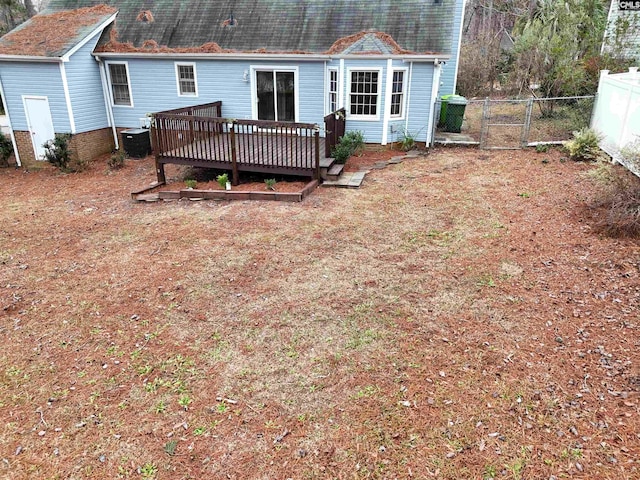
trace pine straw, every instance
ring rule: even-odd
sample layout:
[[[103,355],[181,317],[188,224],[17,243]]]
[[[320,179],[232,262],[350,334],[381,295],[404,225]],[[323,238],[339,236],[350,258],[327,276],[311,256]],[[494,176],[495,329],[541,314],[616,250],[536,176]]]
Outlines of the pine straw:
[[[49,168],[38,172],[0,170],[0,265],[0,332],[3,342],[0,399],[0,478],[138,478],[157,468],[155,478],[396,478],[481,479],[495,469],[498,478],[548,479],[553,477],[583,479],[638,478],[640,446],[638,408],[640,387],[638,242],[600,237],[579,210],[593,185],[580,174],[593,166],[561,161],[557,150],[542,156],[530,151],[486,153],[458,148],[433,150],[430,155],[371,172],[358,190],[319,189],[300,204],[228,201],[133,204],[128,192],[156,178],[153,160],[127,160],[124,169],[109,173],[104,160],[81,174],[61,175]],[[174,455],[165,450],[175,440]]]
[[[0,43],[0,53],[14,55],[50,56],[59,52],[71,43],[83,27],[93,25],[101,19],[116,12],[115,8],[104,5],[93,6],[45,15],[38,15],[30,19],[28,24],[21,28],[7,34]]]
[[[412,54],[413,52],[402,48],[390,35],[383,32],[371,31],[361,31],[361,32],[348,36],[339,39],[335,42],[333,44],[326,53],[329,54],[337,54],[341,53],[349,47],[367,35],[372,34],[392,48],[393,54]],[[372,54],[380,52],[368,52]],[[362,52],[362,54],[367,54],[367,52]]]

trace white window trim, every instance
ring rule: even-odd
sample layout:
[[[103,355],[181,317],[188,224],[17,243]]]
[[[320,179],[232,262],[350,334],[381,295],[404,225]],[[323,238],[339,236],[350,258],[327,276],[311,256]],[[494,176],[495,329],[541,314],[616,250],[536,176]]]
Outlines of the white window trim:
[[[294,123],[299,123],[299,67],[271,65],[250,65],[251,81],[251,95],[252,117],[253,120],[258,120],[258,101],[256,87],[257,83],[256,72],[259,71],[294,72],[294,92],[295,110],[294,114],[295,116]]]
[[[197,70],[195,62],[174,62],[176,79],[176,83],[177,93],[179,97],[192,97],[194,98],[199,96],[198,87]],[[182,93],[180,87],[179,66],[189,66],[193,68],[195,87],[195,93]]]
[[[329,67],[327,70],[327,84],[326,107],[325,105],[327,115],[333,112],[331,108],[331,102],[330,97],[332,92],[331,89],[331,75],[334,71],[336,75],[336,88],[335,92],[336,98],[336,110],[340,110],[340,82],[339,67]]]
[[[347,119],[358,121],[380,121],[380,109],[383,92],[383,83],[382,78],[383,72],[383,68],[379,67],[356,67],[347,69],[347,84],[346,97],[347,95],[346,107]],[[350,113],[351,109],[351,80],[353,72],[378,72],[378,88],[376,110],[376,115],[353,115]]]
[[[391,83],[389,86],[391,92],[388,109],[389,109],[389,118],[392,120],[404,120],[406,116],[407,90],[408,68],[393,68],[391,76]],[[395,115],[391,113],[393,94],[393,74],[396,72],[403,72],[402,94],[401,109],[401,113]]]
[[[127,61],[106,61],[105,64],[108,84],[109,90],[109,95],[112,107],[123,108],[134,108],[134,102],[131,83],[129,68]],[[111,79],[111,75],[109,65],[116,64],[125,65],[126,72],[127,78],[127,84],[129,91],[130,105],[115,104],[113,96],[113,87]]]

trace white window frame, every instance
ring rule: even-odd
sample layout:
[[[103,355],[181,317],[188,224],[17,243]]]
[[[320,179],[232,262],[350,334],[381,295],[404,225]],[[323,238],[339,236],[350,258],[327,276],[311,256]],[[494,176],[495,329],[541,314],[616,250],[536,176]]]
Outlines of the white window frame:
[[[326,114],[332,113],[340,108],[339,98],[340,82],[339,69],[336,67],[330,67],[327,71],[327,97]],[[335,90],[331,90],[331,83],[332,81],[331,77],[335,72]],[[332,103],[331,95],[335,95],[335,109],[331,107]]]
[[[389,85],[391,92],[389,104],[389,118],[395,120],[401,120],[405,118],[407,90],[408,70],[407,68],[393,68],[391,78],[391,85]],[[402,91],[397,93],[393,93],[393,77],[396,72],[402,72],[403,79],[402,82]],[[401,95],[400,107],[400,111],[397,115],[392,113],[393,101],[393,95]]]
[[[347,73],[347,106],[346,104],[347,119],[362,121],[379,121],[381,116],[380,114],[380,110],[382,99],[383,89],[382,91],[383,81],[382,77],[383,73],[383,68],[379,67],[355,67],[353,68],[348,68]],[[376,111],[376,115],[351,114],[352,80],[352,74],[355,72],[374,72],[378,74],[377,86],[378,85],[376,96],[377,96]]]
[[[127,108],[133,108],[134,104],[129,69],[127,61],[108,61],[105,62],[107,78],[109,86],[109,94],[111,102],[112,107]],[[127,83],[129,94],[129,105],[123,104],[116,104],[114,99],[113,88],[110,65],[124,65],[127,79]]]
[[[177,93],[179,97],[199,97],[198,90],[197,70],[195,62],[174,62],[175,67],[176,83]],[[179,71],[179,67],[193,67],[193,78],[195,90],[193,93],[189,92],[185,93],[181,91],[181,80]]]
[[[256,87],[257,83],[256,72],[259,71],[284,72],[294,72],[294,97],[295,105],[294,118],[294,123],[298,123],[299,121],[299,71],[298,67],[273,65],[250,65],[251,79],[251,86],[252,120],[258,120],[258,101]]]

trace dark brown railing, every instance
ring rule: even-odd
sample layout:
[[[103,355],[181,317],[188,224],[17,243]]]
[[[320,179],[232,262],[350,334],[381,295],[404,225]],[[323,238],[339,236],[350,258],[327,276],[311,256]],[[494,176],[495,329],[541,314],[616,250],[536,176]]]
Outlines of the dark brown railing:
[[[324,117],[325,131],[325,154],[330,157],[333,150],[341,137],[345,134],[346,122],[346,110],[342,108]]]
[[[249,171],[312,177],[319,178],[319,162],[321,155],[321,148],[319,140],[319,130],[316,124],[226,119],[220,117],[220,101],[212,104],[158,113],[154,115],[154,135],[158,181],[164,183],[164,163],[184,164],[201,167],[231,170],[233,183],[238,184],[238,171]],[[217,113],[216,117],[195,115],[202,112]]]

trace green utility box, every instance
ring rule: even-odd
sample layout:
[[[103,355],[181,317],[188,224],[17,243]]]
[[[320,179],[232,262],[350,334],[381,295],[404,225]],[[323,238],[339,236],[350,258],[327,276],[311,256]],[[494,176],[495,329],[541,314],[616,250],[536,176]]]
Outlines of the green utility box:
[[[447,100],[447,106],[445,114],[445,121],[444,130],[448,132],[460,133],[467,103],[467,99],[464,97],[456,95],[452,95]]]

